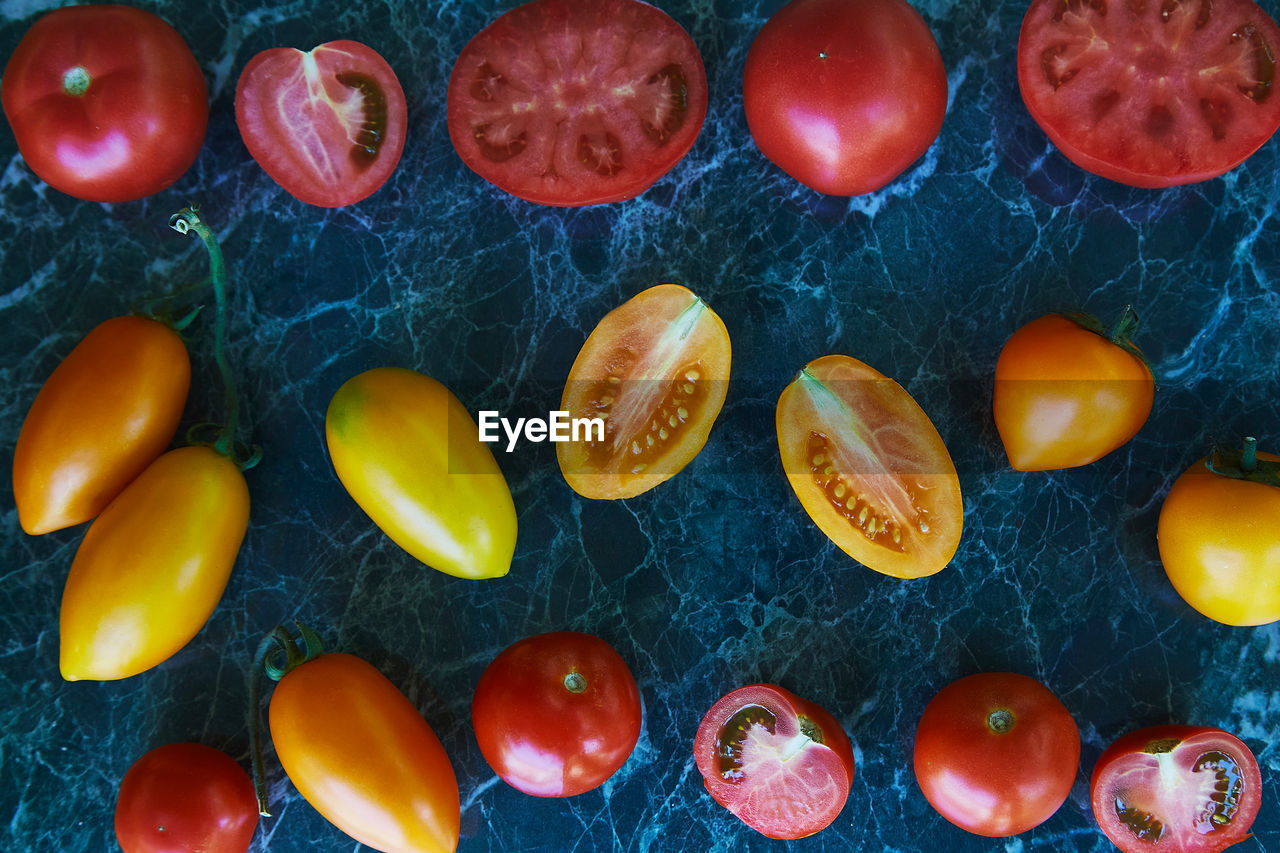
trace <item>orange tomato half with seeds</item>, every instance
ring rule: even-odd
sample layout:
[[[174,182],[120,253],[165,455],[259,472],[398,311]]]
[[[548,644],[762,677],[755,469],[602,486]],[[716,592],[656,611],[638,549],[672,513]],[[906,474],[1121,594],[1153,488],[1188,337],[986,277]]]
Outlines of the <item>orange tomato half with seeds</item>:
[[[648,491],[681,471],[702,450],[727,395],[732,345],[726,328],[717,314],[698,296],[678,284],[663,284],[645,290],[605,316],[588,337],[571,368],[560,405],[572,421],[603,421],[603,429],[584,428],[578,439],[556,443],[559,464],[567,483],[581,496],[597,499],[629,498]]]
[[[815,524],[846,553],[870,569],[898,578],[915,578],[935,574],[948,564],[958,548],[963,524],[962,493],[953,461],[932,421],[903,387],[865,363],[844,355],[828,355],[809,363],[783,391],[776,408],[776,427],[784,471],[799,500]]]

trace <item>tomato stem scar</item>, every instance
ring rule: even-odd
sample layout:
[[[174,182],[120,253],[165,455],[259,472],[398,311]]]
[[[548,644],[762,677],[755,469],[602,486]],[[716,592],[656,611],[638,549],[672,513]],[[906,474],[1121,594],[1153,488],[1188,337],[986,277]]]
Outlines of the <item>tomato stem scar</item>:
[[[1249,436],[1244,439],[1240,448],[1226,449],[1214,443],[1205,459],[1204,466],[1208,471],[1223,477],[1278,487],[1280,487],[1280,462],[1258,459],[1257,438]]]
[[[997,734],[1003,734],[1009,732],[1014,726],[1015,718],[1010,710],[1003,708],[997,708],[989,713],[987,719],[987,724],[991,731]]]
[[[563,683],[565,688],[571,693],[576,694],[580,694],[586,691],[587,687],[587,679],[580,672],[572,671],[564,676]]]
[[[92,79],[87,69],[82,66],[77,65],[64,72],[62,80],[62,86],[65,94],[75,97],[82,97],[88,90]]]

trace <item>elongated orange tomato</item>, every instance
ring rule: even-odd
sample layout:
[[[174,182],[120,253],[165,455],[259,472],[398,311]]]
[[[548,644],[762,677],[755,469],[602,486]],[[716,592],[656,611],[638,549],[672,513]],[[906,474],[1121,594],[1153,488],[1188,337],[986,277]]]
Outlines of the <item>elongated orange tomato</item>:
[[[176,332],[158,321],[134,316],[109,318],[92,330],[66,357],[44,383],[26,417],[14,451],[13,486],[20,523],[28,534],[43,534],[92,519],[171,443],[182,414],[190,383],[190,361],[184,344]]]
[[[841,549],[867,567],[893,577],[912,578],[935,574],[948,564],[958,547],[964,519],[959,479],[949,454],[932,421],[900,385],[862,362],[844,355],[831,355],[810,362],[784,390],[775,409],[778,440],[785,473],[800,502],[818,527]]]
[[[460,829],[460,800],[455,774],[441,743],[414,705],[376,668],[360,658],[342,653],[328,653],[294,667],[282,678],[272,694],[269,712],[270,733],[281,765],[299,792],[321,815],[358,842],[387,853],[449,853],[457,848]]]
[[[572,422],[588,424],[575,439],[556,444],[560,468],[569,486],[585,497],[599,499],[629,498],[649,490],[680,472],[702,450],[726,397],[731,361],[731,341],[722,320],[706,303],[682,285],[664,284],[647,289],[606,315],[589,335],[571,369],[560,404]],[[589,426],[592,420],[603,421],[602,429]]]
[[[65,680],[114,680],[141,673],[169,658],[193,638],[209,618],[221,598],[248,526],[249,496],[244,477],[235,462],[204,445],[175,449],[159,457],[115,498],[89,528],[75,556],[63,594],[60,619],[60,667]]]
[[[326,416],[327,445],[337,476],[354,500],[394,542],[426,565],[451,575],[473,579],[498,577],[508,573],[516,542],[517,520],[510,490],[488,446],[479,441],[477,425],[461,402],[442,383],[414,371],[398,368],[378,368],[357,375],[342,385],[331,400]]]

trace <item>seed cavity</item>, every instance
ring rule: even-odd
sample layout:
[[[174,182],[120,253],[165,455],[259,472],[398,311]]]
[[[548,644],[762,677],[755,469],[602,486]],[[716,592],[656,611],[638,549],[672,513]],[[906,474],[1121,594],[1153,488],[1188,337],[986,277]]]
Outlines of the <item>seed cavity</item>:
[[[709,393],[699,364],[686,365],[674,373],[677,378],[669,381],[661,398],[653,411],[646,414],[640,430],[634,434],[618,435],[619,428],[631,432],[633,427],[622,425],[612,415],[629,402],[629,395],[643,394],[649,391],[642,385],[663,380],[622,380],[635,362],[634,354],[621,350],[607,361],[608,377],[594,383],[589,390],[585,411],[578,414],[604,419],[605,423],[604,441],[590,441],[587,447],[588,458],[596,467],[607,467],[610,460],[621,450],[626,454],[628,470],[638,473],[653,465],[666,451],[673,441],[678,441],[684,434],[694,412],[703,406]]]
[[[893,551],[904,553],[906,549],[902,521],[854,486],[853,482],[835,467],[836,457],[829,438],[822,433],[811,431],[808,437],[807,452],[811,477],[816,485],[823,490],[831,506],[853,526],[859,529],[869,541]],[[925,511],[921,508],[914,492],[908,489],[911,503],[916,515],[912,522],[922,534],[930,530]]]
[[[388,120],[388,111],[386,97],[376,80],[369,76],[353,72],[344,72],[336,75],[336,79],[341,85],[355,90],[361,95],[363,120],[350,149],[350,157],[358,169],[368,168],[377,158],[385,138]]]
[[[722,725],[717,735],[716,747],[719,773],[724,780],[733,783],[742,782],[743,748],[753,726],[762,726],[772,735],[776,730],[776,716],[766,708],[757,704],[748,704],[737,711]]]
[[[1197,831],[1204,834],[1228,825],[1239,811],[1244,784],[1238,763],[1226,753],[1214,751],[1201,755],[1193,769],[1197,773],[1209,772],[1215,776],[1214,790],[1200,812],[1195,823]]]
[[[673,63],[662,68],[647,79],[645,86],[660,90],[647,96],[649,102],[653,104],[652,114],[640,117],[641,130],[651,142],[659,146],[665,144],[685,124],[688,108],[688,97],[687,80],[680,66]]]
[[[1254,24],[1250,23],[1238,27],[1231,35],[1232,44],[1243,48],[1251,57],[1253,61],[1255,79],[1247,84],[1243,83],[1239,84],[1239,92],[1258,103],[1263,103],[1269,98],[1276,71],[1275,51],[1263,35]]]
[[[620,139],[615,135],[606,131],[598,131],[590,133],[584,133],[579,136],[577,148],[577,155],[580,162],[588,169],[603,177],[611,177],[621,172],[624,166]]]

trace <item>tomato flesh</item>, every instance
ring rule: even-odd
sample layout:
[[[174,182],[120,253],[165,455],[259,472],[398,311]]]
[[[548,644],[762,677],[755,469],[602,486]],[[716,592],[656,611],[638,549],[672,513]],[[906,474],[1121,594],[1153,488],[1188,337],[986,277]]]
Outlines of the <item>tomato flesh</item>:
[[[581,440],[557,443],[557,458],[567,482],[578,493],[588,498],[611,499],[632,497],[655,487],[683,469],[702,450],[726,397],[732,350],[727,330],[717,314],[698,297],[681,285],[663,284],[644,291],[605,316],[588,337],[571,368],[560,405],[573,419],[604,419],[603,435],[586,433]]]
[[[959,481],[951,457],[929,418],[901,386],[863,363],[847,356],[834,355],[821,358],[806,366],[780,396],[776,412],[776,427],[784,468],[791,486],[815,524],[844,551],[869,568],[888,575],[905,578],[932,575],[947,566],[958,547],[964,518]]]
[[[1259,148],[1280,126],[1280,97],[1272,91],[1280,33],[1278,26],[1252,0],[1128,0],[1034,0],[1024,18],[1018,48],[1018,80],[1029,111],[1054,144],[1076,164],[1101,176],[1138,187],[1161,187],[1206,180],[1232,169]]]
[[[459,55],[449,80],[447,113],[450,137],[461,159],[477,174],[513,195],[542,205],[575,206],[619,201],[640,194],[685,156],[701,129],[707,106],[707,82],[701,58],[689,35],[663,11],[638,0],[534,0],[503,15],[474,37]]]

